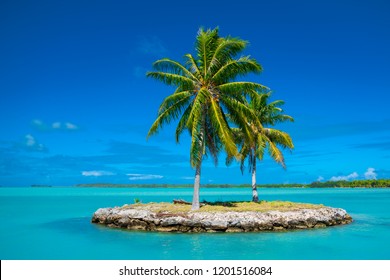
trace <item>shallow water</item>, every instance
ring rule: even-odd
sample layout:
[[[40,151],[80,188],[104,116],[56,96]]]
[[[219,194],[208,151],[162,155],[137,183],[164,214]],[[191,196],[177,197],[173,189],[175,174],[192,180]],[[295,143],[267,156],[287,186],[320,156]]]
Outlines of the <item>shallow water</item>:
[[[191,200],[192,189],[156,188],[117,189],[113,188],[0,188],[0,259],[93,259],[151,259],[155,260],[164,259],[294,259],[298,260],[355,259],[390,259],[390,189],[259,189],[260,200],[283,200],[313,203],[321,203],[328,206],[345,208],[355,221],[349,225],[318,229],[280,232],[230,233],[205,233],[197,234],[140,232],[108,228],[90,223],[93,212],[100,207],[120,206],[127,203],[133,203],[136,198],[143,202],[160,201],[171,201],[179,198]],[[218,200],[250,200],[251,189],[201,189],[201,200],[213,201]]]

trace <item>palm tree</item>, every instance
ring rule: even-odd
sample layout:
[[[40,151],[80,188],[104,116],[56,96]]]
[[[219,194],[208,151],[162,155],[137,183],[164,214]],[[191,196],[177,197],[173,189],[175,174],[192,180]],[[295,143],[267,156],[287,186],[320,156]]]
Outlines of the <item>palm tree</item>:
[[[284,168],[286,168],[284,158],[282,152],[278,147],[294,149],[294,146],[291,137],[285,132],[276,129],[264,127],[269,125],[274,126],[276,123],[295,120],[291,116],[283,114],[283,110],[279,107],[284,104],[284,101],[279,100],[269,103],[267,103],[271,94],[270,92],[265,94],[253,95],[248,106],[261,124],[263,125],[258,127],[255,123],[251,123],[249,120],[252,138],[247,138],[245,133],[239,128],[234,129],[234,131],[236,141],[241,148],[240,153],[242,155],[240,163],[241,172],[243,173],[245,168],[245,161],[248,157],[248,164],[249,170],[252,174],[252,201],[258,202],[258,195],[256,181],[256,167],[257,159],[262,160],[266,149],[272,158]],[[228,157],[227,162],[231,162],[232,157]]]
[[[197,34],[195,46],[196,52],[195,57],[190,54],[185,54],[185,64],[166,58],[157,61],[153,64],[154,72],[147,72],[147,77],[152,77],[168,85],[176,87],[174,93],[164,99],[159,109],[157,118],[148,132],[148,137],[156,133],[164,125],[177,119],[176,141],[179,142],[180,135],[187,130],[191,136],[190,159],[191,166],[195,169],[195,175],[192,205],[193,210],[199,209],[199,197],[201,166],[204,155],[210,155],[216,164],[219,153],[223,148],[230,157],[237,157],[238,152],[226,114],[231,115],[230,119],[239,127],[247,131],[245,120],[249,118],[260,125],[252,112],[246,105],[246,98],[255,91],[261,91],[267,88],[257,83],[236,81],[237,77],[252,73],[260,73],[262,69],[258,62],[248,56],[235,57],[247,47],[247,42],[238,38],[226,37],[219,37],[218,28],[206,31],[201,28]]]

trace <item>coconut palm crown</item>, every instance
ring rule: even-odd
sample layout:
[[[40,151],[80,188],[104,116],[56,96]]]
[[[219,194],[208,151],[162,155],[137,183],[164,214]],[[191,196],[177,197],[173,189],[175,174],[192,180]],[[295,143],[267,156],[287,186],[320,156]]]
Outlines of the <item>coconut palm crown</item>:
[[[284,157],[282,152],[279,147],[293,149],[294,147],[292,140],[289,134],[280,130],[267,127],[269,126],[273,126],[278,123],[288,121],[295,121],[292,117],[283,113],[283,110],[279,107],[284,104],[284,100],[278,100],[268,103],[268,99],[271,95],[271,92],[255,95],[253,95],[248,106],[261,124],[263,126],[259,126],[250,120],[246,121],[250,124],[252,138],[248,138],[244,132],[239,128],[234,129],[235,138],[237,143],[241,147],[240,152],[242,156],[240,162],[241,173],[243,173],[245,169],[245,162],[248,158],[248,166],[249,170],[252,174],[252,201],[258,202],[258,197],[256,181],[256,169],[257,159],[262,160],[266,150],[268,150],[270,157],[285,168],[286,168]],[[230,163],[233,157],[228,157],[227,162]]]
[[[250,138],[247,120],[249,119],[261,126],[254,114],[246,105],[246,97],[253,95],[254,91],[260,92],[268,89],[260,84],[251,82],[237,81],[238,77],[251,73],[260,73],[262,68],[256,60],[248,56],[237,57],[246,47],[248,43],[238,38],[226,37],[220,37],[218,28],[211,30],[205,30],[201,28],[197,35],[195,45],[196,55],[186,54],[184,64],[167,58],[155,61],[153,65],[154,71],[147,73],[147,77],[154,78],[168,85],[176,87],[174,93],[165,98],[160,106],[157,118],[148,132],[148,137],[158,132],[160,128],[173,121],[177,120],[176,135],[176,141],[179,142],[180,135],[187,130],[191,136],[190,157],[191,166],[196,170],[195,174],[194,191],[192,209],[199,209],[199,196],[201,164],[204,155],[210,155],[217,164],[219,151],[225,150],[228,156],[237,157],[238,151],[226,114],[230,115],[229,119]]]

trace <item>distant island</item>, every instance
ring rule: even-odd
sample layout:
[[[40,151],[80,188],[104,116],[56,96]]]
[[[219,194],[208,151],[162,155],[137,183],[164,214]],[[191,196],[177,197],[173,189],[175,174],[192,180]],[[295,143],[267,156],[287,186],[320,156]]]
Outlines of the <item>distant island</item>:
[[[31,185],[31,187],[40,188],[44,188],[53,187],[50,185],[38,184],[35,184]]]
[[[257,185],[258,188],[390,188],[390,179],[380,179],[378,180],[366,180],[344,181],[335,181],[317,182],[313,182],[309,184],[300,184],[296,183],[292,184],[265,184]],[[194,184],[124,184],[102,183],[91,183],[89,184],[77,184],[76,187],[88,187],[111,188],[192,188]],[[201,188],[251,188],[251,184],[204,184]]]

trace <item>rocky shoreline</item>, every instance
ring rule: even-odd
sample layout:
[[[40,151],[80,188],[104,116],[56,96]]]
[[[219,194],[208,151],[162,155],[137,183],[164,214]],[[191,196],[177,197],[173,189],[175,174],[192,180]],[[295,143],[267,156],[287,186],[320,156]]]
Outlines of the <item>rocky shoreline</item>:
[[[348,224],[352,222],[352,219],[344,209],[327,207],[323,207],[316,209],[305,209],[283,212],[279,211],[259,212],[236,212],[232,211],[228,212],[201,212],[191,211],[184,213],[173,213],[155,212],[148,209],[133,208],[128,207],[101,208],[96,211],[92,218],[92,223],[102,224],[109,227],[148,231],[171,232],[241,232],[264,231],[276,231],[300,229],[321,228],[331,226]]]

